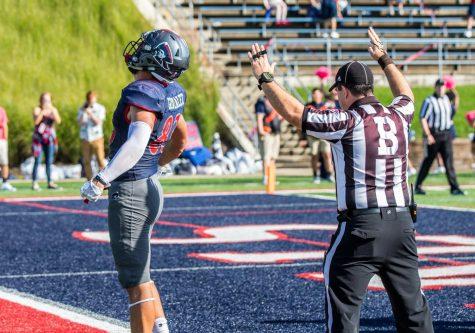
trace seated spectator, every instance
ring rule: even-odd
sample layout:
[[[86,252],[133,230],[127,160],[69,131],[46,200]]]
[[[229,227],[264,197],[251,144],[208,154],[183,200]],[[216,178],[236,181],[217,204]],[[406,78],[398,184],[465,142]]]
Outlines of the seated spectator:
[[[330,22],[331,31],[330,36],[328,33],[324,33],[323,36],[325,38],[331,37],[332,38],[339,38],[339,33],[336,31],[337,25],[336,17],[342,18],[340,3],[340,0],[311,0],[311,4],[308,11],[308,16],[312,17],[315,21],[320,20],[325,20],[325,27]]]
[[[472,30],[473,22],[475,14],[475,0],[471,0],[471,5],[470,3],[467,17],[467,29],[464,34],[466,36],[464,37],[471,38],[472,36]]]
[[[395,15],[394,6],[396,2],[398,6],[398,11],[400,16],[403,16],[404,14],[404,0],[388,0],[389,10],[390,16],[394,16]]]
[[[287,12],[288,10],[287,5],[284,0],[263,0],[264,7],[266,8],[266,16],[267,18],[269,14],[274,8],[276,12],[275,16],[276,18],[276,25],[288,25],[289,23],[287,19]]]

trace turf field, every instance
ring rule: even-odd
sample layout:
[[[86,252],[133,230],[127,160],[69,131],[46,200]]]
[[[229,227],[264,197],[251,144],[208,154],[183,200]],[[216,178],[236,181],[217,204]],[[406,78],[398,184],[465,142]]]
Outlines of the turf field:
[[[177,195],[166,197],[164,212],[154,230],[152,245],[152,276],[162,293],[164,306],[169,317],[171,332],[270,332],[324,332],[324,290],[321,278],[323,254],[335,226],[335,201],[312,195],[259,195],[255,194],[215,195]],[[79,200],[56,199],[46,200],[4,199],[0,204],[0,307],[0,332],[7,332],[73,332],[126,331],[127,300],[118,283],[108,243],[106,217],[106,199],[86,206]],[[423,288],[432,309],[436,332],[475,332],[475,210],[456,210],[421,208],[417,230]],[[389,302],[378,281],[373,279],[362,309],[361,332],[395,332]]]
[[[161,178],[161,183],[166,187],[167,193],[191,193],[224,192],[265,191],[265,187],[261,183],[261,178],[258,176],[226,176],[222,177],[210,176],[181,176],[177,177],[169,177]],[[429,175],[424,184],[429,191],[428,196],[418,196],[417,201],[422,204],[450,207],[460,207],[475,208],[475,173],[461,173],[457,175],[459,183],[467,190],[467,196],[463,197],[454,197],[449,194],[445,175]],[[59,191],[53,190],[46,190],[46,183],[40,182],[43,191],[37,192],[31,190],[31,182],[27,181],[18,181],[13,183],[18,188],[18,192],[4,192],[0,191],[0,198],[5,197],[38,197],[61,196],[78,196],[80,188],[84,181],[65,181],[57,183],[63,188]],[[322,194],[334,196],[334,184],[324,181],[320,184],[316,185],[312,183],[312,178],[307,176],[278,176],[278,181],[277,190],[325,191]],[[410,182],[415,183],[415,178],[411,177]]]

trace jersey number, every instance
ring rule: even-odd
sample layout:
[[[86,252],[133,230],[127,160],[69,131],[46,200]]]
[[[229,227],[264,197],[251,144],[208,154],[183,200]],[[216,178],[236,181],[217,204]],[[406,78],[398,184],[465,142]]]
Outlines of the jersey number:
[[[398,140],[396,135],[397,131],[395,122],[388,117],[373,117],[374,120],[377,126],[378,131],[379,135],[379,140],[378,155],[393,155],[397,153],[398,147]],[[391,146],[388,146],[386,142],[391,141]]]
[[[180,118],[181,114],[177,114],[175,117],[171,116],[168,117],[165,121],[161,134],[153,141],[149,144],[149,148],[150,152],[154,155],[158,153],[158,152],[162,153],[164,145],[170,138],[172,132]]]

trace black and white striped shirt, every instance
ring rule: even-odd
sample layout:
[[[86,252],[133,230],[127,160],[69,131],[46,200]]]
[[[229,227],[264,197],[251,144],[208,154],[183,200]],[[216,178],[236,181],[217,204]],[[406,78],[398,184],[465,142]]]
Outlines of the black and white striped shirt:
[[[305,108],[302,120],[302,131],[308,135],[327,140],[331,143],[336,179],[338,210],[389,207],[404,207],[409,205],[410,201],[406,175],[408,148],[408,127],[413,118],[414,110],[414,104],[408,96],[397,96],[390,105],[385,107],[373,96],[368,96],[357,101],[346,111],[335,109],[319,110],[309,106]]]
[[[421,109],[420,118],[425,118],[431,131],[437,131],[435,132],[445,131],[449,130],[452,125],[452,106],[450,101],[447,95],[441,97],[434,95],[429,96],[425,99]]]

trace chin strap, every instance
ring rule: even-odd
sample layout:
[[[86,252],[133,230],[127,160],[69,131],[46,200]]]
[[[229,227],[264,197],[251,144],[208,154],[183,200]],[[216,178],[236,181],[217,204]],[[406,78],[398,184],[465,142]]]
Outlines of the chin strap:
[[[134,306],[139,305],[139,304],[151,301],[153,301],[156,299],[154,298],[145,298],[147,299],[140,300],[134,303],[130,304],[129,305],[129,309]]]

